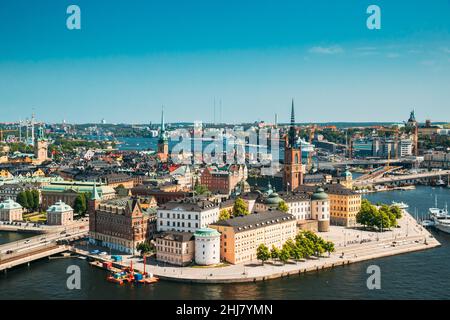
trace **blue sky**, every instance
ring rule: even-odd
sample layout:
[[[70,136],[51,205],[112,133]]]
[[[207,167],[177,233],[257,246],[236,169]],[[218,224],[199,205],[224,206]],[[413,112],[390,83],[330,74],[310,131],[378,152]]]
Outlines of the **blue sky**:
[[[213,121],[214,99],[222,101],[222,121],[237,122],[259,120],[272,121],[276,112],[280,121],[289,121],[290,99],[295,98],[297,122],[353,121],[405,121],[411,109],[415,107],[419,120],[450,121],[450,0],[419,1],[389,0],[306,1],[182,0],[117,0],[113,1],[99,0],[0,0],[0,122],[24,119],[34,111],[39,120],[58,122],[64,119],[69,122],[97,122],[104,118],[109,122],[146,123],[159,121],[161,105],[165,106],[167,121]],[[371,4],[379,4],[382,14],[382,30],[366,29],[366,8]],[[69,31],[66,27],[66,7],[76,3],[81,9],[82,29]]]

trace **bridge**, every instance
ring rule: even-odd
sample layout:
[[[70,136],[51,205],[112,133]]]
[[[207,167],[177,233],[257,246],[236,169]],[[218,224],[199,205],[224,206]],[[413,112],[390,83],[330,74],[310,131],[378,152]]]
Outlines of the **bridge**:
[[[29,263],[33,261],[47,257],[62,252],[67,251],[69,247],[65,243],[86,237],[88,234],[88,223],[85,222],[81,223],[77,223],[67,228],[56,227],[51,231],[47,230],[47,233],[38,235],[28,238],[0,245],[0,269],[5,271],[10,268],[23,264]]]
[[[380,166],[389,164],[394,165],[417,165],[422,161],[414,158],[401,158],[399,159],[355,159],[339,161],[335,162],[327,161],[320,161],[318,165],[322,168],[327,167],[334,167],[357,166]]]
[[[450,178],[450,170],[443,170],[439,171],[433,171],[413,174],[397,175],[393,175],[385,177],[386,176],[377,177],[372,179],[362,180],[355,180],[354,185],[358,187],[362,187],[372,185],[388,184],[409,183],[415,183],[419,182],[428,181],[431,179],[435,179],[446,176]]]

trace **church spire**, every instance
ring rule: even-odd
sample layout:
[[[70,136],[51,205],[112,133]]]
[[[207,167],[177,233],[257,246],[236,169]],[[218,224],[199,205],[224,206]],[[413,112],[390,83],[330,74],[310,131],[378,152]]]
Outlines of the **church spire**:
[[[288,137],[289,143],[290,146],[294,146],[296,142],[296,137],[295,120],[294,101],[292,98],[291,115],[291,123],[290,125]]]
[[[294,104],[294,99],[292,99],[291,114],[291,126],[294,126],[295,124],[295,119]]]
[[[161,117],[161,132],[164,132],[165,130],[164,115],[164,106],[162,106]]]
[[[98,193],[96,182],[94,181],[93,191],[92,193],[91,200],[101,200],[101,199]]]

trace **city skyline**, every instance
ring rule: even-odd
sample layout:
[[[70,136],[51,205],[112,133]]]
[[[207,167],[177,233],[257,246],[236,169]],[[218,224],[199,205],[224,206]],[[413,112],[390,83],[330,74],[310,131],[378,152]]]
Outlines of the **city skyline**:
[[[450,121],[448,84],[450,80],[450,22],[446,14],[450,8],[448,1],[439,0],[425,6],[421,1],[410,1],[407,7],[400,1],[375,1],[382,11],[382,29],[373,31],[366,28],[368,1],[353,1],[330,4],[324,1],[306,5],[302,2],[284,1],[281,5],[270,2],[215,2],[197,1],[187,4],[167,5],[149,1],[117,2],[107,7],[100,1],[76,1],[81,8],[82,30],[67,30],[65,24],[68,2],[53,4],[49,1],[7,1],[1,3],[0,18],[0,106],[3,122],[23,120],[34,111],[42,121],[79,123],[100,122],[103,118],[109,123],[157,123],[164,104],[168,123],[196,121],[238,123],[259,121],[273,122],[276,112],[280,123],[288,123],[290,99],[295,98],[298,122],[402,122],[414,108],[419,120]],[[219,103],[222,103],[222,118],[219,113]]]

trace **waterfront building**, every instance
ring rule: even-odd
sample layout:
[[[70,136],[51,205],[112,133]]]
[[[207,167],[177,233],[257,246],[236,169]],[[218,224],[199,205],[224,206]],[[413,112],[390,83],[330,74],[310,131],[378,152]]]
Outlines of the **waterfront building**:
[[[272,245],[279,248],[289,239],[294,239],[296,234],[296,220],[293,215],[279,211],[274,210],[265,212],[258,213],[237,217],[212,224],[209,227],[217,230],[221,235],[220,253],[221,259],[230,263],[235,264],[248,262],[257,259],[256,254],[257,249],[260,244],[264,244],[271,249]]]
[[[284,190],[289,191],[293,191],[299,186],[303,184],[303,179],[305,168],[302,162],[302,150],[301,145],[298,144],[298,139],[295,125],[294,102],[292,99],[291,116],[291,124],[288,133],[285,138],[284,163],[283,180],[284,186]]]
[[[209,228],[203,228],[198,230],[194,233],[195,243],[195,263],[199,265],[214,265],[220,263],[220,239],[221,235],[217,230]]]
[[[424,157],[423,166],[430,169],[443,169],[447,170],[450,169],[450,152],[437,151],[433,151],[433,152],[425,154]]]
[[[73,211],[72,207],[60,200],[51,206],[47,209],[47,225],[53,225],[64,226],[69,224],[73,222]]]
[[[295,218],[299,229],[305,229],[322,232],[327,232],[329,228],[330,214],[330,203],[327,195],[323,189],[318,189],[315,187],[311,187],[308,190],[315,188],[316,190],[312,192],[301,191],[285,192],[276,193],[269,184],[268,190],[263,193],[256,201],[254,209],[255,212],[264,212],[270,210],[276,210],[281,202],[285,202],[288,208],[287,213],[292,214]]]
[[[107,247],[113,249],[132,254],[134,253],[137,245],[149,239],[148,229],[148,225],[151,221],[148,214],[141,208],[138,198],[119,198],[100,202],[96,210],[89,215],[89,242],[98,245]]]
[[[338,183],[325,185],[323,186],[324,192],[328,195],[330,215],[330,224],[349,227],[356,225],[356,216],[360,210],[361,206],[361,194],[355,192]],[[308,193],[312,195],[316,190],[316,187],[312,186],[303,186],[297,191]]]
[[[219,203],[199,199],[194,197],[192,198],[188,198],[176,201],[172,201],[160,206],[157,211],[157,229],[159,232],[164,231],[174,231],[194,233],[197,229],[205,228],[210,224],[216,222],[219,218]]]
[[[167,231],[169,232],[164,232],[156,236],[156,260],[160,262],[169,263],[175,265],[181,266],[185,266],[191,264],[194,259],[195,244],[194,243],[194,236],[192,233],[172,231]]]
[[[43,186],[41,193],[42,195],[42,207],[47,208],[51,205],[57,201],[61,200],[71,206],[74,206],[75,198],[80,194],[87,193],[91,193],[93,189],[96,182],[65,181],[64,181],[58,182],[51,182],[49,185]],[[113,187],[107,186],[103,184],[97,185],[98,190],[98,194],[101,200],[105,200],[112,199],[116,197],[116,193]]]
[[[10,222],[15,221],[22,221],[23,219],[22,215],[23,211],[23,210],[22,206],[13,200],[11,199],[7,199],[0,203],[0,221],[6,221]]]
[[[247,168],[245,164],[234,164],[230,165],[221,167],[213,166],[209,166],[203,170],[200,179],[200,183],[208,188],[208,190],[214,193],[218,193],[228,195],[232,193],[239,184],[241,182],[246,180],[248,176]]]

